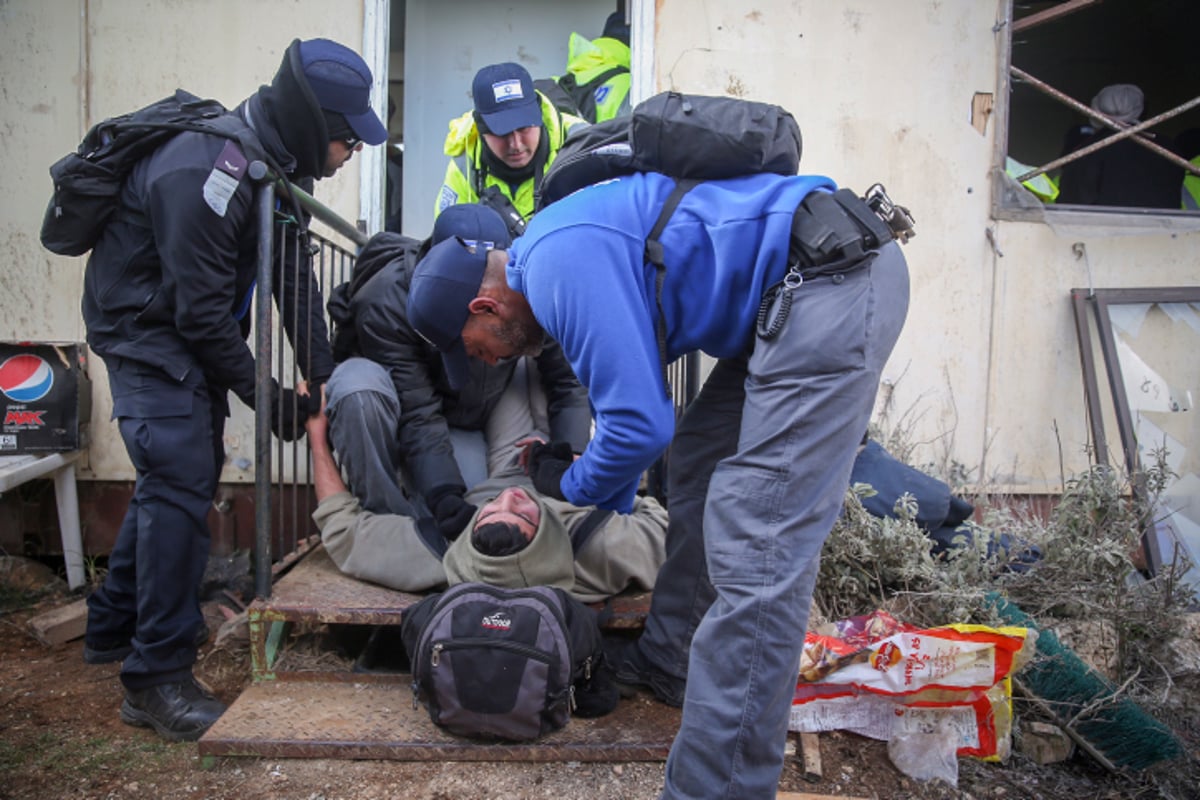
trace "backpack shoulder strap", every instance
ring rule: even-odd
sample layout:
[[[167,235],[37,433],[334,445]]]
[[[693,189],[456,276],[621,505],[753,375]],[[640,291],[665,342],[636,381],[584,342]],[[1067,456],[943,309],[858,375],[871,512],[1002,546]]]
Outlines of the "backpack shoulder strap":
[[[569,113],[577,116],[581,116],[579,108],[565,83],[566,79],[571,76],[569,72],[561,78],[542,78],[534,81],[534,88],[547,98],[556,109],[565,110]]]
[[[677,181],[675,186],[665,202],[645,242],[645,260],[654,266],[656,271],[656,286],[655,297],[658,314],[656,329],[656,337],[664,386],[669,398],[671,392],[667,372],[666,333],[665,318],[662,302],[662,291],[665,278],[665,254],[659,238],[684,195],[701,182],[697,180],[682,179]]]
[[[595,90],[609,80],[618,75],[629,72],[629,68],[618,65],[605,70],[584,83],[579,83],[575,75],[569,72],[558,79],[559,89],[570,98],[570,103],[578,110],[572,112],[592,123],[596,122],[596,111]]]
[[[570,537],[573,553],[576,557],[596,531],[605,524],[614,512],[606,509],[594,508],[581,522],[570,531]]]

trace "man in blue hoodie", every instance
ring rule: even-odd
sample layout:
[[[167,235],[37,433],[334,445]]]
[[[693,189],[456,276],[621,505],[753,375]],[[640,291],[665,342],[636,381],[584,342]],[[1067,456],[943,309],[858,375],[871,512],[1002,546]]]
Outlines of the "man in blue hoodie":
[[[617,680],[648,685],[661,701],[683,706],[682,725],[668,758],[663,797],[773,797],[782,766],[789,711],[822,545],[841,508],[857,447],[867,427],[881,372],[902,327],[908,304],[908,267],[888,228],[864,203],[825,177],[760,175],[698,184],[683,196],[660,236],[665,267],[660,275],[646,258],[646,238],[676,183],[668,177],[647,172],[588,187],[542,210],[509,251],[478,252],[452,239],[435,246],[413,275],[408,319],[441,352],[449,375],[465,375],[468,356],[491,362],[538,350],[543,332],[558,341],[593,403],[596,430],[582,455],[559,443],[535,445],[526,453],[529,472],[538,491],[575,503],[629,512],[642,474],[669,446],[667,558],[659,573],[644,633],[634,645],[615,652]],[[697,349],[717,360],[702,389],[677,424],[663,364]]]

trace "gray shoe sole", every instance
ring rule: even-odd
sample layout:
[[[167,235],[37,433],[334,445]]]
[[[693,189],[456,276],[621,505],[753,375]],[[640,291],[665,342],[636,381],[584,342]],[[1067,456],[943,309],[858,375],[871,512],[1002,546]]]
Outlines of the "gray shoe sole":
[[[204,725],[192,730],[179,731],[165,727],[149,713],[136,708],[126,699],[120,709],[120,720],[129,725],[137,727],[151,728],[163,738],[172,742],[189,742],[198,740],[211,725]]]

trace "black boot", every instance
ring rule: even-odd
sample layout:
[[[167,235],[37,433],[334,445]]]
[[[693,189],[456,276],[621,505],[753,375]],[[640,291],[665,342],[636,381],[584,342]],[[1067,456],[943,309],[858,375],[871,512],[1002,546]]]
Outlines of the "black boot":
[[[649,688],[659,701],[676,708],[682,707],[686,686],[685,680],[668,674],[651,663],[642,653],[636,640],[626,640],[606,637],[602,643],[606,659],[612,670],[614,682],[621,688],[640,686]]]
[[[196,741],[222,714],[227,707],[198,685],[190,675],[186,680],[152,686],[138,691],[127,689],[120,711],[121,720],[130,725],[153,728],[158,734],[169,741]]]

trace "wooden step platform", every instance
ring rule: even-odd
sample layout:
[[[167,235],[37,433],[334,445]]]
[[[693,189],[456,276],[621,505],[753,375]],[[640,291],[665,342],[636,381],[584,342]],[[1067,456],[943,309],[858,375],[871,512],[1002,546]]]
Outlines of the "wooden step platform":
[[[341,573],[321,546],[307,553],[274,585],[271,598],[252,602],[249,612],[253,682],[198,743],[201,756],[231,756],[368,759],[419,761],[664,761],[680,721],[680,711],[657,702],[647,693],[623,699],[613,713],[595,720],[573,718],[566,727],[535,742],[518,744],[481,742],[452,736],[433,725],[423,707],[413,708],[409,674],[395,664],[360,672],[366,648],[354,664],[333,658],[317,669],[296,669],[287,651],[289,630],[295,626],[323,626],[334,631],[389,633],[393,649],[403,610],[422,598],[353,579]],[[649,593],[620,597],[601,609],[606,630],[634,632],[641,629],[649,608]]]
[[[280,647],[289,625],[296,623],[326,624],[336,626],[400,625],[403,611],[420,600],[422,596],[398,591],[355,579],[340,572],[321,545],[309,552],[273,585],[271,598],[255,600],[248,608],[253,676],[258,680],[286,677],[275,668]],[[593,606],[600,612],[602,628],[611,632],[633,634],[641,630],[649,610],[652,593],[645,592],[618,596],[606,604]]]

